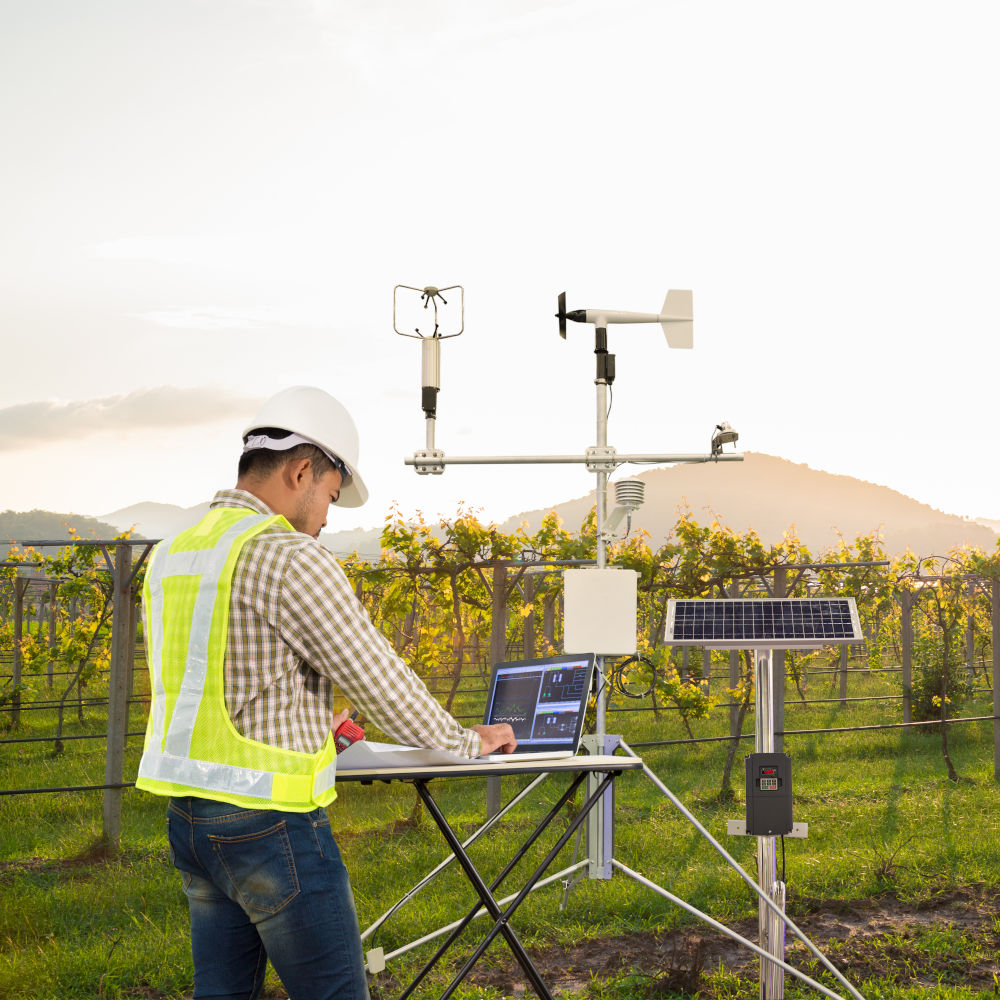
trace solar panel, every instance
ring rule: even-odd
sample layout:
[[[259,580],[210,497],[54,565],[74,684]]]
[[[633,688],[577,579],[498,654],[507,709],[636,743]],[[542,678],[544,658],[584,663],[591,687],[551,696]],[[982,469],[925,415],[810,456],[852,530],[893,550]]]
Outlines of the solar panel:
[[[669,645],[690,645],[714,648],[750,649],[755,648],[781,649],[814,648],[831,644],[850,644],[864,641],[854,598],[790,598],[786,599],[721,599],[717,600],[671,599],[668,603],[664,642]]]

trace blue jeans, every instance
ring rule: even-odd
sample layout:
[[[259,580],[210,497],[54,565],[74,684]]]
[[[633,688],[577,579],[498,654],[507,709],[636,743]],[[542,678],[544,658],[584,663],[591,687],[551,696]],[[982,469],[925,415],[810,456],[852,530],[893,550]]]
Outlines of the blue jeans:
[[[183,887],[189,903],[195,979],[194,997],[198,1000],[255,1000],[259,995],[268,958],[293,1000],[369,1000],[358,922],[348,876],[323,809],[302,813],[246,809],[202,798],[170,798],[166,815],[172,863],[183,875]]]

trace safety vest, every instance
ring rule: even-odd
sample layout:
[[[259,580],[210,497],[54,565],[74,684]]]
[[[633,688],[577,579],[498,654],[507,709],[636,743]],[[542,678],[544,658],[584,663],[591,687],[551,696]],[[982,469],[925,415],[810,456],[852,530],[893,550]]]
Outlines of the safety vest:
[[[212,509],[198,524],[159,544],[152,554],[143,589],[152,701],[136,787],[164,796],[197,796],[251,808],[304,812],[329,804],[335,797],[336,748],[331,734],[315,754],[282,749],[244,737],[235,728],[225,705],[224,670],[232,579],[240,549],[258,533],[274,524],[294,530],[283,517],[256,514],[245,509],[220,507]]]

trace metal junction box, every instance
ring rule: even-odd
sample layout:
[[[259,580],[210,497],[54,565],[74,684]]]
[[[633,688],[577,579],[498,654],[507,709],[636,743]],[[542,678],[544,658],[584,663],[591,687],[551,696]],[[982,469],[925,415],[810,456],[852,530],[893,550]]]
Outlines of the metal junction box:
[[[791,758],[785,753],[752,753],[745,757],[746,800],[746,834],[760,836],[782,836],[790,834],[793,828]]]

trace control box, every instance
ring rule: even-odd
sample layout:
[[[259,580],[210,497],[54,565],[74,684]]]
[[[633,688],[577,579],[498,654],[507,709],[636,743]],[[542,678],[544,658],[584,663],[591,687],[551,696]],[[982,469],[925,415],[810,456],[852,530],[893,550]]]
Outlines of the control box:
[[[745,757],[746,804],[746,834],[760,836],[781,836],[790,834],[793,828],[791,758],[785,753],[752,753]]]

